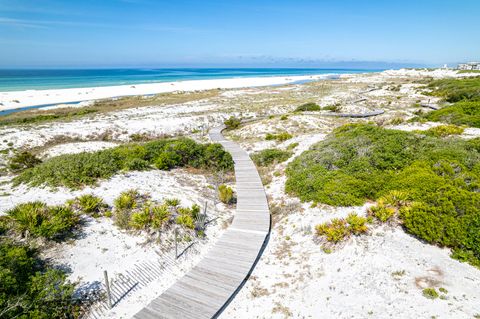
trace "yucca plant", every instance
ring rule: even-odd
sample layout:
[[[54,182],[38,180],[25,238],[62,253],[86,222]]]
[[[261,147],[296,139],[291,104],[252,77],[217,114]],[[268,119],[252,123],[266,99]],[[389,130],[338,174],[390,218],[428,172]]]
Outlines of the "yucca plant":
[[[99,197],[92,194],[85,194],[78,197],[77,198],[78,205],[79,205],[82,212],[91,215],[97,215],[101,213],[101,211],[107,207],[102,198]]]
[[[168,224],[171,218],[171,214],[166,203],[165,205],[160,205],[152,207],[151,211],[152,213],[152,226],[157,229],[161,229],[162,228],[167,224]]]
[[[117,211],[120,210],[127,210],[135,208],[137,205],[137,200],[139,196],[139,195],[138,191],[131,189],[133,190],[128,190],[121,193],[114,201],[114,206]]]

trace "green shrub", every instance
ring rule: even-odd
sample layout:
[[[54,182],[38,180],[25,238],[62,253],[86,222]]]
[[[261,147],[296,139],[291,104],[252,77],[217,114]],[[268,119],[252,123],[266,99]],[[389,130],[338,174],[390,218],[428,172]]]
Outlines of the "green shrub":
[[[439,296],[435,288],[424,288],[422,292],[423,296],[429,299],[435,299],[439,297]]]
[[[299,144],[298,142],[296,142],[289,144],[287,147],[287,151],[290,151],[296,148]]]
[[[286,115],[282,115],[280,118],[280,120],[284,121],[288,119],[288,116]]]
[[[26,151],[19,151],[21,152],[16,152],[8,161],[8,168],[13,172],[20,172],[26,169],[31,168],[41,163],[41,160],[31,153],[32,152]]]
[[[30,235],[36,237],[42,237],[48,239],[61,239],[64,235],[68,234],[79,221],[78,216],[69,208],[62,206],[49,206],[39,201],[20,204],[9,210],[5,213],[12,221],[14,228],[24,236],[28,233]]]
[[[152,207],[151,211],[152,213],[152,226],[157,229],[161,229],[162,228],[169,223],[169,222],[171,218],[171,214],[169,210],[168,209],[169,204],[166,203],[165,205],[161,205]],[[178,203],[177,205],[174,206],[178,206]]]
[[[455,255],[474,264],[480,257],[480,226],[480,140],[444,139],[400,131],[384,129],[373,125],[361,124],[352,124],[337,129],[325,140],[313,146],[290,163],[287,168],[286,192],[300,197],[304,201],[310,201],[340,206],[362,205],[367,200],[378,200],[378,205],[371,208],[370,215],[382,221],[387,221],[399,211],[399,217],[406,231],[428,242],[452,248]]]
[[[282,142],[292,138],[294,136],[287,132],[282,132],[277,134],[267,133],[265,139],[268,140],[274,140]]]
[[[220,201],[226,204],[228,204],[232,203],[233,199],[234,199],[233,190],[228,186],[223,184],[218,187],[218,192]]]
[[[340,111],[340,104],[336,103],[336,104],[326,106],[322,108],[322,110],[331,111],[331,112],[335,112],[335,113]]]
[[[237,118],[233,116],[230,117],[230,118],[224,121],[226,128],[230,130],[238,128],[241,124],[241,119]]]
[[[39,258],[37,251],[27,247],[0,238],[0,317],[5,318],[51,318],[55,319],[66,318],[77,318],[81,316],[79,300],[73,297],[75,286],[67,281],[65,275],[62,271],[55,269]]]
[[[89,215],[100,215],[108,206],[104,203],[103,199],[97,196],[90,194],[85,194],[76,198],[76,202],[77,202],[82,212]]]
[[[367,219],[365,217],[359,216],[355,213],[350,213],[345,220],[348,224],[348,228],[350,232],[356,235],[363,234],[361,233],[365,233],[369,230],[366,224],[367,223]]]
[[[475,101],[461,101],[449,106],[444,107],[438,110],[433,111],[421,116],[422,118],[430,121],[443,122],[456,125],[465,125],[473,127],[480,127],[480,100]]]
[[[480,77],[467,77],[469,78],[453,79],[442,79],[433,81],[428,84],[428,86],[432,91],[431,95],[443,97],[447,102],[456,102],[468,100],[471,101],[480,101]]]
[[[137,212],[133,212],[130,216],[130,226],[133,228],[138,230],[147,228],[147,227],[150,223],[152,219],[151,216],[151,210],[149,206],[145,206],[142,210]]]
[[[394,216],[396,211],[394,207],[390,207],[383,204],[378,204],[375,206],[373,206],[369,208],[368,213],[369,215],[374,217],[381,221],[382,222],[386,222],[391,218]]]
[[[140,195],[136,190],[133,189],[122,192],[114,201],[114,204],[115,210],[119,211],[120,210],[128,210],[133,209],[137,207],[137,201]]]
[[[311,102],[307,103],[306,103],[299,106],[295,109],[295,112],[310,111],[320,111],[321,109],[319,105],[315,103]]]
[[[176,207],[180,205],[180,200],[177,198],[168,198],[170,199],[165,199],[165,204],[168,206],[172,207]]]
[[[433,127],[425,131],[419,133],[422,133],[430,136],[439,137],[445,137],[453,135],[459,135],[463,133],[464,132],[464,128],[454,125],[442,125],[434,127]]]
[[[341,241],[349,235],[348,225],[344,219],[334,218],[329,222],[317,225],[315,228],[318,236],[322,236],[322,235],[326,236],[327,240],[331,242],[337,243]]]
[[[14,179],[14,184],[25,183],[35,186],[39,186],[45,184],[52,187],[65,186],[71,188],[78,188],[84,185],[94,185],[98,179],[110,177],[122,170],[142,170],[147,169],[153,164],[160,169],[170,169],[176,167],[190,167],[213,170],[233,170],[233,161],[231,155],[224,150],[220,144],[199,144],[190,139],[181,138],[179,139],[168,139],[154,141],[143,144],[129,144],[95,152],[63,155],[51,158],[32,168],[27,169]]]
[[[290,158],[292,154],[291,152],[277,149],[266,149],[252,155],[251,157],[254,162],[257,166],[268,166],[274,164],[283,162]]]

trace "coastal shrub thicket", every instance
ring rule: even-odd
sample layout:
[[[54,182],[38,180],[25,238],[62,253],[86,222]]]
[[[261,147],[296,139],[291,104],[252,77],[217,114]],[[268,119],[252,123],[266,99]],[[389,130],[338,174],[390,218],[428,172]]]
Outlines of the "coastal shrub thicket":
[[[266,140],[275,140],[281,142],[283,142],[289,139],[293,138],[293,135],[285,131],[286,132],[272,133],[267,133],[265,137]]]
[[[178,139],[165,139],[153,141],[143,144],[128,144],[109,149],[93,152],[85,152],[77,154],[69,154],[53,157],[34,167],[25,170],[13,180],[15,184],[24,183],[36,186],[45,184],[52,187],[64,186],[71,188],[78,188],[84,185],[91,185],[101,178],[108,178],[122,170],[144,170],[154,166],[159,169],[166,170],[177,167],[189,167],[213,170],[230,170],[234,167],[231,155],[225,151],[220,144],[200,144],[188,138],[180,138]]]
[[[407,231],[431,243],[453,248],[457,258],[475,263],[480,261],[480,161],[480,138],[465,140],[456,138],[444,139],[408,132],[384,129],[370,124],[350,124],[337,129],[325,140],[318,143],[295,159],[287,168],[286,191],[304,200],[324,203],[337,206],[363,205],[366,200],[377,200],[385,195],[395,193],[395,200],[382,199],[383,205],[373,208],[371,214],[380,220],[386,221],[395,213],[394,200],[412,203],[400,210],[399,217]]]
[[[6,239],[0,239],[0,318],[80,318],[80,303],[73,297],[75,286],[66,280],[66,275],[60,270],[53,268],[39,258],[37,251],[26,246],[18,244]]]
[[[19,204],[6,212],[7,217],[7,221],[10,225],[10,228],[13,229],[24,237],[29,236],[46,238],[47,239],[60,239],[69,233],[79,222],[79,217],[72,209],[66,206],[48,206],[42,202],[37,201]]]
[[[254,153],[251,157],[254,163],[258,166],[263,167],[278,163],[284,162],[291,157],[293,153],[289,151],[277,149],[271,148],[273,149],[265,149],[261,151]]]
[[[15,153],[12,157],[9,158],[8,163],[8,167],[10,171],[15,172],[19,172],[29,168],[31,168],[41,163],[41,160],[36,156],[30,152],[25,150],[24,151],[20,151]]]
[[[460,79],[443,79],[430,82],[428,86],[432,90],[429,94],[441,97],[445,100],[454,104],[442,108],[422,115],[423,118],[428,120],[448,123],[458,125],[466,125],[474,127],[480,127],[480,76]]]
[[[310,103],[306,103],[299,106],[295,109],[295,112],[312,111],[320,111],[321,109],[321,107],[317,104],[313,102],[308,102]]]
[[[226,125],[226,129],[230,129],[229,130],[238,128],[241,124],[241,119],[237,118],[233,116],[230,117],[224,121],[225,127]]]

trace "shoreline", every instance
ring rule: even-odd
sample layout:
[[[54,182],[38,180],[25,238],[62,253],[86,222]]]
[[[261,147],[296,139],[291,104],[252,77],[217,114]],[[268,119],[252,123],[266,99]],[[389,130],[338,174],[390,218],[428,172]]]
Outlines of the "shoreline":
[[[227,89],[279,85],[293,84],[332,78],[340,75],[335,73],[323,74],[295,76],[255,77],[220,79],[191,80],[171,82],[163,82],[144,84],[80,88],[33,90],[0,92],[0,115],[6,115],[14,112],[6,112],[21,109],[38,108],[52,106],[62,104],[72,104],[95,100],[121,97],[169,93],[179,91],[184,91],[182,92],[216,89]]]

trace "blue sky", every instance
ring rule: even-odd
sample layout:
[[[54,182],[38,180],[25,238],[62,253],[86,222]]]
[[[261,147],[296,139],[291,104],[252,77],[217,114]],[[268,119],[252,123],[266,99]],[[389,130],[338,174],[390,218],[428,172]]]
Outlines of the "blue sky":
[[[157,1],[153,0],[0,0],[0,68],[31,67],[107,67],[152,66],[166,67],[195,66],[234,66],[317,67],[362,65],[363,61],[434,65],[480,59],[480,0],[400,0],[396,1],[312,0],[270,1],[186,0]]]

